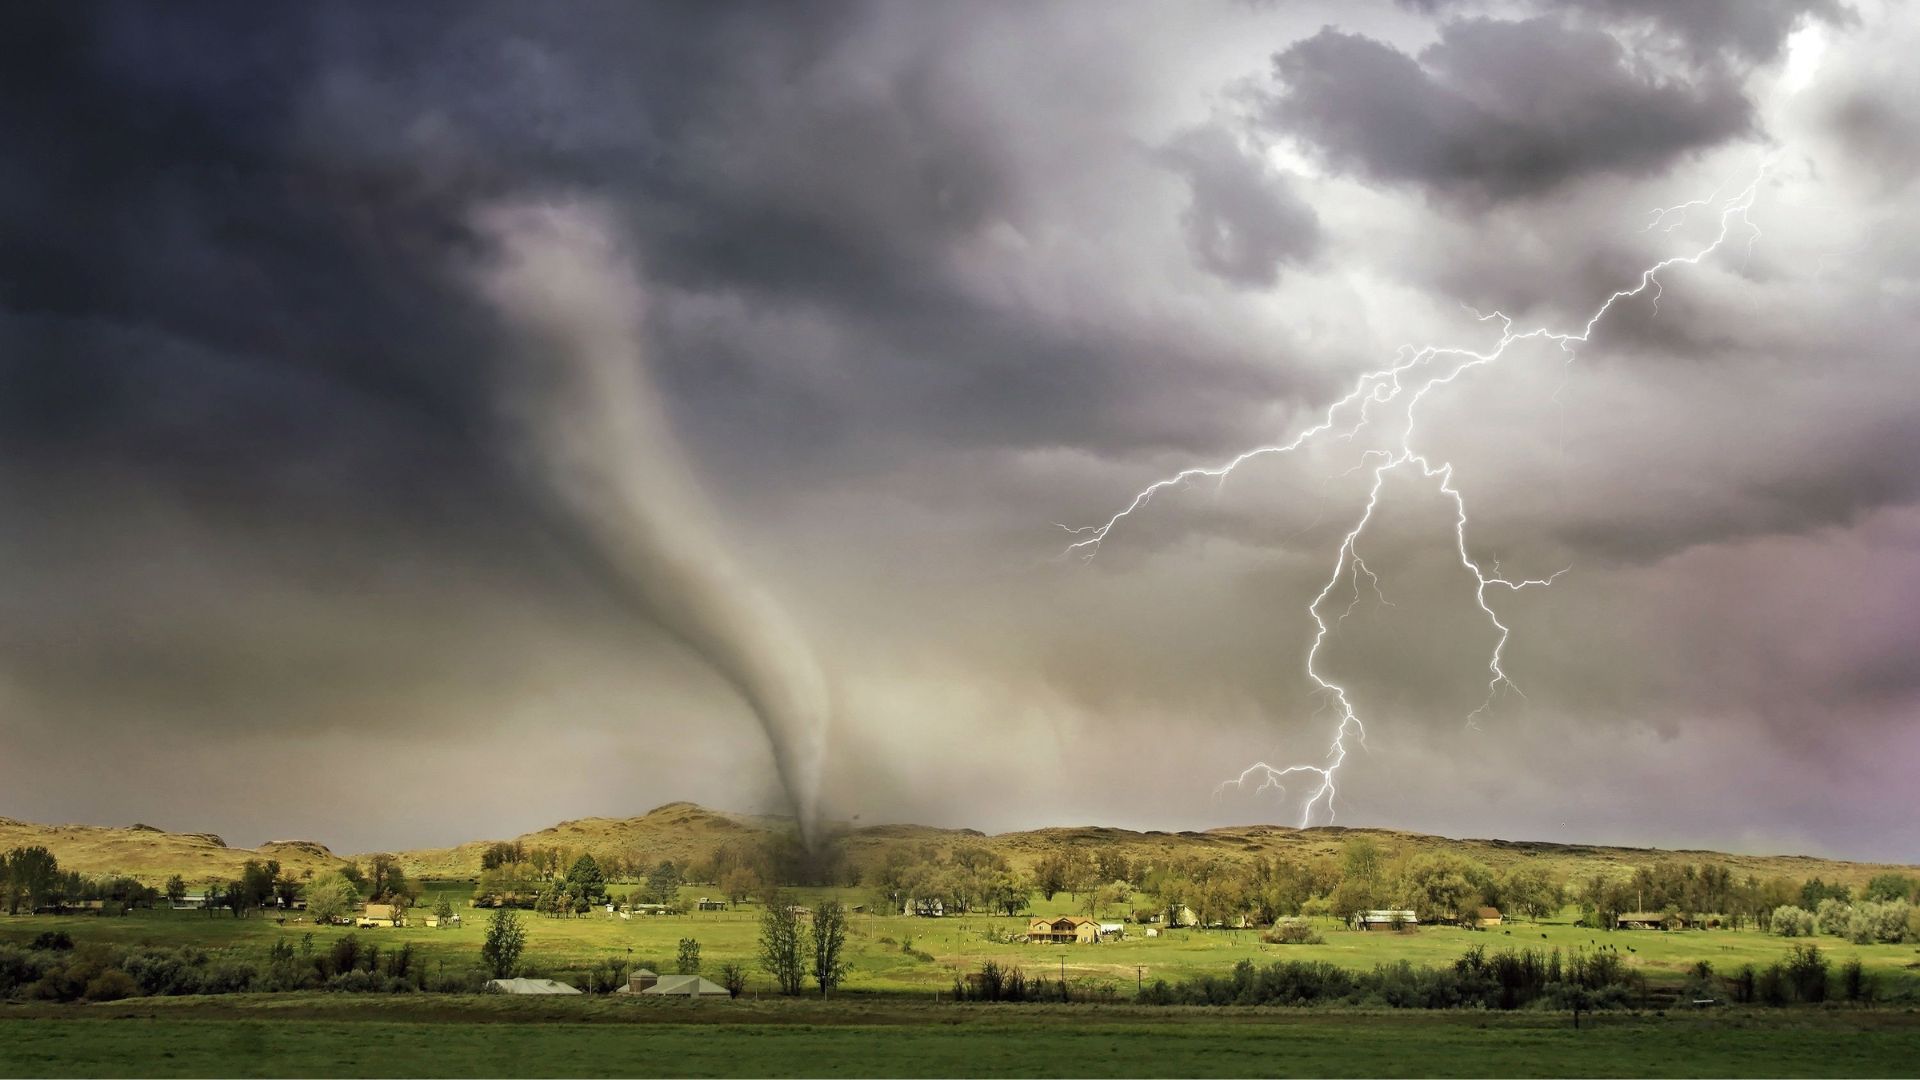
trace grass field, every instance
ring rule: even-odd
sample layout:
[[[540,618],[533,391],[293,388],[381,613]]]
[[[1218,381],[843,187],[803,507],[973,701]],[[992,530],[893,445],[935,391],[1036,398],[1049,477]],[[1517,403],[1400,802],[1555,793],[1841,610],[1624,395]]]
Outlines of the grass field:
[[[1419,965],[1444,965],[1477,944],[1494,951],[1508,947],[1615,948],[1654,985],[1678,986],[1693,963],[1705,959],[1720,973],[1731,973],[1746,963],[1763,966],[1783,956],[1793,941],[1752,931],[1593,931],[1564,920],[1478,931],[1429,926],[1408,934],[1351,932],[1330,921],[1322,927],[1324,945],[1263,945],[1256,931],[1178,930],[1150,940],[1133,927],[1126,941],[1074,946],[1026,945],[1008,939],[1025,931],[1026,918],[971,916],[927,920],[891,915],[854,915],[850,926],[848,992],[934,995],[987,959],[1023,967],[1031,974],[1111,984],[1122,997],[1131,997],[1137,982],[1227,971],[1237,960],[1318,959],[1357,970],[1404,959]],[[586,917],[554,919],[523,911],[528,938],[525,967],[557,977],[612,959],[670,965],[681,937],[699,940],[705,971],[735,961],[750,969],[749,992],[765,992],[771,985],[755,966],[759,909],[750,905],[742,910],[621,919],[598,912]],[[299,941],[311,931],[317,949],[350,930],[274,920],[165,910],[136,912],[120,919],[77,916],[0,917],[0,941],[22,942],[47,929],[67,930],[80,943],[195,945],[259,961],[276,940]],[[429,883],[421,912],[442,894],[452,899],[468,925],[447,931],[416,926],[356,932],[386,949],[410,941],[429,963],[462,970],[476,961],[488,913],[464,907],[470,887],[464,883]],[[1877,979],[1883,996],[1911,998],[1920,993],[1920,949],[1910,945],[1852,945],[1832,936],[1815,939],[1836,966],[1857,955]],[[1053,905],[1035,898],[1036,913],[1075,911],[1064,895]],[[866,898],[852,891],[840,894],[851,904]],[[825,892],[809,892],[801,898],[817,901]]]
[[[1552,1014],[1388,1013],[1287,1010],[1157,1010],[1123,1006],[966,1006],[889,1002],[856,1009],[810,1002],[649,1002],[610,999],[370,998],[304,995],[125,1002],[102,1006],[0,1007],[0,1075],[11,1076],[471,1076],[475,1075],[1074,1076],[1504,1076],[1902,1076],[1920,1070],[1920,1017],[1911,1011],[1795,1010],[1789,1013],[1602,1017],[1578,1032]]]

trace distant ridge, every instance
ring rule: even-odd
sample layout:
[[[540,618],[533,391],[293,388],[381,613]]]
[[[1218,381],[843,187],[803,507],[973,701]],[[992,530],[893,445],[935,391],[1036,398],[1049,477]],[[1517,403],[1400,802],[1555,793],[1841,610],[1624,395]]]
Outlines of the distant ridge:
[[[236,878],[248,859],[276,860],[295,877],[310,869],[316,873],[345,864],[323,845],[305,841],[268,843],[259,849],[231,848],[216,834],[205,832],[172,833],[140,822],[124,827],[80,825],[41,825],[0,817],[0,850],[33,845],[46,846],[58,859],[62,867],[92,876],[127,874],[157,885],[175,873],[194,884]]]
[[[1743,855],[1696,849],[1668,849],[1493,839],[1455,839],[1395,830],[1328,826],[1300,829],[1276,825],[1234,826],[1183,832],[1139,831],[1101,826],[1058,826],[990,835],[977,830],[892,823],[858,826],[836,822],[828,831],[857,863],[878,859],[890,848],[950,848],[962,844],[986,847],[1025,869],[1048,853],[1071,847],[1120,847],[1133,859],[1286,857],[1299,860],[1335,856],[1348,837],[1367,836],[1390,848],[1413,853],[1445,850],[1500,868],[1533,861],[1569,877],[1628,874],[1635,867],[1670,859],[1721,864],[1740,876],[1808,878],[1815,875],[1856,885],[1887,869],[1913,871],[1914,867],[1790,855]],[[247,859],[274,859],[294,875],[339,867],[347,860],[320,843],[302,840],[269,841],[256,849],[230,848],[215,833],[167,832],[142,823],[123,827],[34,824],[0,816],[0,850],[38,843],[51,849],[65,867],[89,874],[126,873],[157,884],[176,872],[192,883],[235,877]],[[590,817],[568,820],[513,838],[527,845],[653,861],[697,862],[725,846],[745,847],[793,831],[785,818],[728,813],[677,800],[629,818]],[[477,840],[451,847],[394,852],[410,876],[469,879],[479,874],[481,855],[493,841]]]

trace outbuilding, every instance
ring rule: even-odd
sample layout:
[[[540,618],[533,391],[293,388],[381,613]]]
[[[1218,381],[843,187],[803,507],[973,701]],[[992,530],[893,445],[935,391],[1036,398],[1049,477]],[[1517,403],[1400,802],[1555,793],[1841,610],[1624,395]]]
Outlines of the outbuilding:
[[[488,985],[499,992],[516,995],[581,995],[582,991],[568,984],[549,979],[513,978],[490,980]]]

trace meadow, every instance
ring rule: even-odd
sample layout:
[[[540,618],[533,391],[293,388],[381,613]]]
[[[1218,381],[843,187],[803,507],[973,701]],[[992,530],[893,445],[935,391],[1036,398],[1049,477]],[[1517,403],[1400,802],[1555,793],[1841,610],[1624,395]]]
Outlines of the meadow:
[[[1118,998],[1131,998],[1139,984],[1226,972],[1238,961],[1313,960],[1360,971],[1404,960],[1420,966],[1446,966],[1469,948],[1614,949],[1657,990],[1677,991],[1696,962],[1707,961],[1717,974],[1730,974],[1748,963],[1760,968],[1784,957],[1794,941],[1752,930],[1600,931],[1574,925],[1571,912],[1539,923],[1516,921],[1487,931],[1428,925],[1407,933],[1352,931],[1329,919],[1316,923],[1324,944],[1263,944],[1257,930],[1177,929],[1149,939],[1142,928],[1128,925],[1126,939],[1087,945],[1032,945],[1019,942],[1027,917],[968,915],[937,919],[857,912],[850,918],[846,994],[936,997],[986,960],[1093,989],[1109,986]],[[464,881],[427,882],[410,927],[351,930],[258,913],[246,919],[197,911],[136,911],[123,917],[69,916],[0,917],[0,940],[22,945],[44,931],[65,930],[79,943],[190,945],[259,962],[281,940],[299,948],[309,933],[317,950],[349,932],[389,950],[407,942],[429,964],[454,972],[475,965],[489,913],[466,906],[472,887]],[[681,938],[698,941],[703,971],[710,975],[731,961],[748,969],[748,994],[771,994],[773,984],[757,967],[759,907],[752,904],[726,911],[622,918],[597,910],[585,916],[554,918],[522,911],[528,941],[521,966],[532,973],[576,981],[583,969],[630,960],[670,973]],[[1920,949],[1912,945],[1857,945],[1827,935],[1814,939],[1836,968],[1855,956],[1874,977],[1883,1001],[1920,997]],[[463,926],[452,929],[426,928],[423,915],[444,895],[463,916]],[[836,895],[849,905],[867,902],[861,890],[796,890],[803,904]],[[1085,911],[1063,893],[1053,903],[1034,895],[1031,909],[1039,915]],[[709,890],[691,887],[681,890],[686,906]]]
[[[102,1005],[0,1007],[0,1075],[11,1076],[756,1075],[779,1076],[1404,1076],[1881,1076],[1914,1074],[1920,1021],[1911,1011],[1842,1009],[1598,1017],[1578,1031],[1553,1014],[1429,1013],[1246,1009],[1204,1011],[1091,1005],[975,1006],[888,1001],[853,1009],[815,1001],[665,1002],[603,997],[553,999],[293,994],[128,1001]]]

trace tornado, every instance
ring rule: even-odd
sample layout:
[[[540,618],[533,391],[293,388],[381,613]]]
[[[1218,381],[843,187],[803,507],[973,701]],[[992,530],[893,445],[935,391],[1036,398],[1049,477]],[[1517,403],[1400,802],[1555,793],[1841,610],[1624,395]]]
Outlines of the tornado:
[[[812,849],[818,835],[820,786],[831,698],[823,667],[786,609],[736,558],[682,451],[648,371],[642,334],[646,297],[638,272],[606,208],[583,202],[494,204],[477,209],[471,221],[488,249],[471,271],[479,292],[501,314],[509,332],[512,362],[503,368],[501,405],[518,457],[561,523],[591,553],[622,600],[696,653],[740,695],[766,735],[778,776],[806,845]]]

